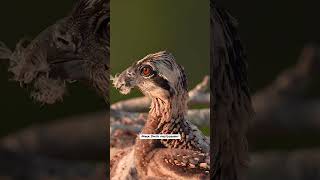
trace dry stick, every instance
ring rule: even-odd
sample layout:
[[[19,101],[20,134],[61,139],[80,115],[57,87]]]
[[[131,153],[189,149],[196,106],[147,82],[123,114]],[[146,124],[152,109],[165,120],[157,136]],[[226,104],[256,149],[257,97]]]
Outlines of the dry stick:
[[[0,140],[0,144],[10,151],[20,153],[25,153],[40,154],[55,158],[82,160],[103,160],[106,158],[102,155],[105,155],[106,150],[105,140],[107,139],[106,128],[105,124],[107,120],[105,119],[106,113],[92,113],[94,114],[83,115],[62,119],[57,122],[50,123],[45,125],[37,125],[29,127],[16,133],[10,134]],[[119,112],[111,112],[111,122],[116,121],[120,122],[120,120],[115,120],[115,118],[121,118],[121,123],[115,123],[110,127],[111,139],[111,144],[114,143],[119,146],[118,142],[113,142],[114,139],[121,139],[121,137],[119,138],[119,130],[124,130],[134,132],[131,137],[133,141],[136,135],[142,127],[147,114]],[[209,109],[205,110],[190,110],[188,113],[190,117],[201,117],[199,122],[209,122],[207,116],[209,116]],[[128,121],[132,121],[133,126],[126,125]],[[125,145],[132,145],[134,141],[130,143]],[[118,135],[114,135],[116,132]]]
[[[273,82],[268,86],[254,95],[253,98],[253,104],[256,111],[261,112],[269,109],[275,106],[282,106],[283,103],[289,102],[293,100],[301,99],[301,96],[303,96],[305,91],[310,83],[315,79],[318,79],[320,70],[320,48],[310,45],[304,48],[296,65],[286,70],[279,75],[274,82]]]
[[[133,145],[137,134],[140,132],[144,125],[145,121],[147,117],[147,113],[128,112],[118,111],[111,112],[110,125],[110,143],[111,147],[121,148],[128,147]],[[191,122],[199,127],[209,127],[210,125],[209,117],[210,117],[210,109],[194,109],[187,112],[187,117]]]
[[[120,124],[123,124],[124,126],[129,125],[144,125],[144,121],[147,117],[147,113],[130,112],[118,111],[111,111],[110,121],[111,123],[110,128],[112,129],[116,127],[120,127]],[[187,119],[191,121],[194,124],[200,127],[206,127],[210,126],[210,120],[209,122],[210,116],[210,109],[191,109],[193,110],[188,110],[187,115]]]
[[[0,145],[12,152],[37,154],[55,158],[58,158],[72,160],[84,160],[88,161],[101,160],[106,160],[105,153],[107,151],[107,147],[105,143],[108,135],[106,134],[107,130],[105,124],[107,120],[105,118],[107,113],[103,112],[99,113],[96,113],[72,117],[70,118],[60,119],[59,121],[50,123],[45,125],[34,125],[16,133],[10,134],[0,140]]]
[[[253,96],[253,105],[256,112],[256,117],[250,130],[250,134],[257,137],[257,134],[264,134],[268,136],[272,133],[279,133],[286,134],[298,132],[303,133],[317,132],[320,128],[319,118],[320,120],[320,100],[306,100],[304,96],[307,89],[314,79],[318,79],[320,70],[320,48],[309,45],[304,48],[299,59],[298,63],[294,66],[286,70],[277,77],[275,81],[261,91],[260,91]]]

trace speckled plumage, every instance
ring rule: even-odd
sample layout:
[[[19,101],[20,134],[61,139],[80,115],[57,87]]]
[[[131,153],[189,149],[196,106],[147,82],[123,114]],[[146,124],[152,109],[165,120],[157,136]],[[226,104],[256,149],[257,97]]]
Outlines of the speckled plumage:
[[[179,133],[183,137],[179,140],[144,140],[137,138],[134,148],[134,153],[135,165],[138,175],[142,179],[158,178],[167,179],[204,179],[208,178],[210,169],[209,150],[209,140],[199,131],[197,127],[191,124],[185,117],[187,109],[187,101],[188,97],[187,86],[187,80],[183,68],[175,62],[174,57],[169,53],[164,51],[155,54],[151,54],[138,61],[119,75],[114,78],[113,82],[114,86],[124,94],[129,93],[133,87],[138,87],[143,93],[151,98],[152,102],[147,121],[141,133],[148,134],[166,134]],[[142,67],[151,67],[153,74],[147,77],[141,74]]]
[[[208,138],[203,136],[201,132],[199,132],[198,128],[187,120],[182,117],[183,118],[172,119],[170,123],[165,124],[162,129],[161,134],[165,134],[169,133],[174,134],[180,134],[182,139],[178,140],[160,140],[163,145],[168,148],[188,149],[193,150],[204,152],[209,152],[209,142]]]

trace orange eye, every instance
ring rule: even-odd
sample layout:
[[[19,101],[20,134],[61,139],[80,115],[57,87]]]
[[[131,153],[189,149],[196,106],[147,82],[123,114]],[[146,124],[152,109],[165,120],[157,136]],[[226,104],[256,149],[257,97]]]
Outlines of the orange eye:
[[[149,67],[143,67],[142,72],[143,75],[146,76],[150,76],[152,73],[152,69]]]

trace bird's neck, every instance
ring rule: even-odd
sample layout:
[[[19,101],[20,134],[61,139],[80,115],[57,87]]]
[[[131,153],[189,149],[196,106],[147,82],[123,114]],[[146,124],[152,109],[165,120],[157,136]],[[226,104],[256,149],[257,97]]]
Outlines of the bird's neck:
[[[156,130],[158,131],[154,133],[161,133],[162,129],[163,126],[167,124],[173,123],[173,120],[182,120],[186,114],[187,110],[187,102],[188,96],[187,92],[182,92],[184,93],[173,95],[175,96],[167,97],[153,97],[152,100],[151,107],[149,113],[148,121],[152,121],[150,125]]]
[[[178,123],[171,120],[178,119],[182,119],[178,117],[184,116],[187,110],[187,93],[183,93],[185,94],[176,95],[169,98],[157,97],[151,97],[152,101],[151,106],[149,113],[147,122],[142,130],[141,134],[165,134],[163,127],[172,123]],[[137,165],[138,172],[146,172],[145,162],[148,162],[149,160],[147,155],[155,148],[159,146],[159,140],[151,139],[143,139],[137,138],[135,146],[135,161]]]

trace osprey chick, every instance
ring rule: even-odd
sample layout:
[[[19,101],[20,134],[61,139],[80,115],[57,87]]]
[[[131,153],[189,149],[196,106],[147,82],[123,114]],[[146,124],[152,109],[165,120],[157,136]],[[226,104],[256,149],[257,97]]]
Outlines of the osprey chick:
[[[141,139],[137,138],[134,148],[134,152],[135,166],[140,178],[160,177],[164,179],[199,179],[208,178],[210,166],[209,155],[209,140],[195,126],[185,119],[187,108],[187,100],[188,96],[186,76],[182,67],[175,62],[174,57],[169,53],[164,51],[148,55],[144,58],[138,61],[119,75],[114,78],[113,82],[114,86],[123,94],[129,93],[132,88],[137,87],[147,96],[151,98],[152,102],[147,121],[141,133],[146,134],[180,134],[182,139],[168,140]]]

